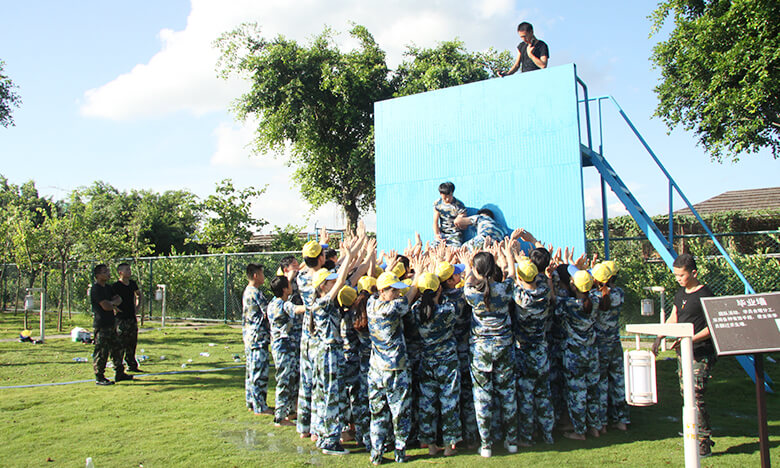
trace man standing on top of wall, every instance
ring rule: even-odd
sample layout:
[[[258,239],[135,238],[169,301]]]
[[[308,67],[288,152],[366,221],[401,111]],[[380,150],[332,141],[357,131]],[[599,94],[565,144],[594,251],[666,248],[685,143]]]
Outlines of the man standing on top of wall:
[[[521,39],[521,43],[517,46],[518,54],[515,62],[510,70],[505,73],[498,72],[498,76],[507,76],[513,74],[519,69],[523,72],[526,72],[546,68],[548,64],[549,52],[547,44],[543,41],[536,38],[533,32],[533,26],[527,22],[523,22],[518,25],[517,30],[518,34]]]

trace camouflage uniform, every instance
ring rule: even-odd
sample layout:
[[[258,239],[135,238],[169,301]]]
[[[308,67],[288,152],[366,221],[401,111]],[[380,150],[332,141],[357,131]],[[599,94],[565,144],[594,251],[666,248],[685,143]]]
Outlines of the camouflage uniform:
[[[460,213],[465,215],[466,211],[465,205],[459,200],[453,197],[452,203],[446,203],[440,198],[433,204],[434,210],[439,213],[439,227],[440,233],[447,245],[458,247],[462,245],[462,232],[455,227],[454,220]]]
[[[517,445],[517,405],[513,364],[513,345],[511,321],[508,311],[508,304],[512,300],[513,288],[513,279],[508,279],[502,282],[490,282],[489,308],[485,303],[485,294],[470,285],[466,285],[464,292],[465,300],[472,306],[471,369],[474,401],[479,432],[483,448],[490,448],[492,444],[491,429],[491,402],[494,394],[499,395],[506,444]]]
[[[420,399],[419,403],[420,421],[420,443],[433,444],[437,442],[438,422],[439,416],[441,417],[443,441],[445,445],[454,445],[462,439],[461,424],[459,413],[460,389],[460,371],[453,328],[457,319],[455,305],[445,299],[437,308],[433,316],[428,322],[424,322],[420,316],[420,302],[415,303],[412,308],[412,316],[421,336],[420,380]]]
[[[606,426],[609,421],[626,424],[630,423],[628,407],[625,397],[625,386],[623,352],[620,336],[620,309],[624,301],[624,291],[618,287],[611,287],[610,292],[610,309],[606,311],[598,310],[598,315],[595,323],[596,335],[596,340],[599,356],[599,380],[598,389],[600,400],[600,411],[599,415],[602,426]],[[595,290],[590,293],[600,299],[600,292]]]
[[[134,316],[132,319],[117,319],[117,337],[120,348],[120,356],[127,365],[127,369],[138,369],[138,363],[135,357],[137,344],[138,328],[137,320]]]
[[[490,237],[493,241],[501,241],[506,235],[504,231],[493,218],[483,214],[477,214],[468,218],[476,229],[476,235],[471,239],[463,244],[471,250],[471,251],[483,248],[486,238]]]
[[[312,433],[313,417],[311,406],[313,379],[313,362],[316,352],[316,347],[312,345],[312,334],[310,329],[311,321],[311,309],[314,298],[314,289],[312,283],[312,272],[308,270],[298,274],[296,280],[301,298],[306,310],[302,315],[300,344],[299,349],[300,360],[299,371],[299,385],[296,429],[300,434]]]
[[[462,440],[467,444],[477,443],[479,437],[475,412],[470,368],[471,364],[471,358],[469,341],[471,332],[471,307],[466,303],[462,288],[444,289],[441,298],[454,305],[456,319],[454,328],[461,386],[460,391],[460,416],[462,432]]]
[[[367,393],[367,383],[368,361],[370,354],[370,339],[366,330],[362,333],[354,329],[354,311],[350,310],[343,314],[341,329],[344,345],[343,394],[343,400],[345,404],[345,410],[343,414],[343,425],[346,426],[350,422],[355,426],[355,438],[358,444],[363,444],[366,448],[370,447],[369,417]]]
[[[594,323],[597,313],[598,301],[594,299],[591,314],[587,315],[583,309],[583,301],[570,297],[564,302],[565,312],[563,323],[567,336],[564,345],[563,363],[566,382],[566,400],[569,414],[575,434],[584,434],[588,426],[600,430],[598,384],[599,366],[598,350],[595,345],[595,332]]]
[[[567,412],[565,394],[565,381],[563,367],[563,352],[566,335],[563,322],[566,311],[565,303],[569,296],[568,291],[559,286],[560,278],[555,270],[553,276],[554,293],[552,309],[552,318],[548,325],[547,337],[548,347],[548,357],[550,364],[550,371],[549,375],[551,399],[556,423],[560,420],[563,414]]]
[[[276,297],[268,304],[267,313],[271,329],[271,349],[275,365],[276,394],[275,413],[275,422],[280,422],[293,412],[298,391],[298,370],[299,364],[293,334],[294,316],[295,305],[290,301],[285,302],[282,298]]]
[[[550,290],[543,274],[536,281],[536,289],[530,290],[520,286],[516,287],[514,298],[516,302],[514,327],[515,341],[519,423],[518,427],[520,440],[526,443],[531,443],[534,429],[537,424],[546,443],[553,443],[552,434],[555,422],[550,390],[549,374],[550,366],[546,336],[551,317],[550,310]]]
[[[332,296],[327,295],[315,300],[312,309],[312,317],[314,321],[315,333],[318,343],[317,356],[314,362],[314,387],[312,395],[313,412],[316,411],[318,423],[315,430],[319,437],[317,443],[318,447],[328,447],[339,443],[342,430],[342,414],[345,408],[341,386],[343,382],[342,374],[343,348],[343,342],[340,331],[341,319],[341,313]]]
[[[406,344],[409,370],[411,383],[410,390],[410,431],[407,443],[410,445],[417,444],[419,437],[420,394],[421,362],[420,355],[421,351],[422,341],[418,328],[411,314],[406,314],[403,318],[403,323],[404,337]]]
[[[696,407],[697,427],[698,437],[700,444],[704,441],[710,439],[712,433],[709,414],[704,399],[704,395],[706,391],[707,385],[711,377],[712,368],[718,359],[716,353],[706,353],[698,354],[694,353],[693,368],[694,390],[695,395],[694,403]],[[677,371],[681,396],[683,393],[683,387],[682,368],[680,352],[681,351],[677,350]]]
[[[380,460],[388,437],[387,429],[392,418],[396,452],[404,453],[410,428],[411,382],[408,367],[406,345],[402,328],[402,320],[409,310],[407,299],[404,297],[388,302],[371,297],[367,305],[368,326],[372,344],[368,380],[368,394],[371,417],[370,429],[371,435],[371,460]]]
[[[121,375],[124,371],[124,367],[122,361],[120,344],[115,328],[94,328],[94,334],[93,369],[96,376],[103,377],[107,361],[110,355],[116,375]]]
[[[243,306],[243,339],[246,356],[246,369],[245,390],[247,407],[257,413],[265,411],[269,408],[266,402],[269,364],[269,355],[268,348],[270,340],[270,326],[266,315],[267,301],[260,290],[252,286],[247,286],[244,291],[242,300]]]

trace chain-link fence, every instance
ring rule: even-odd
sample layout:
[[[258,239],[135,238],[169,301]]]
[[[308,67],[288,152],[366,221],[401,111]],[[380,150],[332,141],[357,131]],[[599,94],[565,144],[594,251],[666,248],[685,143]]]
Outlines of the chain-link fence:
[[[241,319],[241,296],[246,283],[245,270],[247,263],[259,263],[265,265],[267,283],[274,274],[282,257],[289,255],[300,257],[300,252],[265,252],[257,253],[223,254],[143,258],[128,260],[144,297],[143,312],[145,316],[161,317],[161,303],[154,299],[158,284],[166,284],[166,317],[204,320],[236,321]],[[13,265],[3,265],[0,270],[0,285],[2,308],[6,311],[22,310],[26,287],[46,288],[47,294],[46,311],[62,310],[66,313],[90,313],[87,291],[92,281],[92,270],[96,262],[72,262],[62,269],[58,263],[30,272]],[[617,282],[626,292],[626,304],[623,310],[624,321],[634,323],[657,321],[659,317],[642,317],[640,313],[641,299],[658,298],[657,294],[644,288],[663,286],[666,290],[666,313],[671,312],[672,298],[678,287],[672,274],[647,241],[639,238],[610,239],[610,256],[618,262],[620,270]],[[729,233],[716,235],[755,290],[761,292],[780,290],[780,231],[763,231],[751,233]],[[744,294],[744,286],[707,237],[691,235],[675,238],[675,247],[680,251],[688,251],[696,256],[700,277],[718,295]],[[598,252],[603,259],[603,240],[589,240],[589,255]],[[119,261],[111,261],[112,282],[117,279],[116,267]]]
[[[166,317],[205,320],[234,321],[240,320],[242,312],[242,294],[246,284],[245,270],[248,263],[258,263],[265,266],[267,283],[275,273],[282,258],[288,255],[300,256],[299,252],[263,252],[255,253],[223,254],[126,259],[109,262],[112,282],[117,280],[116,266],[121,262],[128,262],[131,266],[133,277],[139,285],[143,298],[142,314],[146,317],[160,317],[162,304],[155,299],[158,286],[164,284],[166,291]],[[51,264],[35,271],[27,271],[12,264],[2,266],[0,289],[2,293],[2,311],[18,311],[23,309],[27,287],[44,288],[47,293],[46,310],[73,313],[90,312],[90,307],[87,292],[93,280],[92,271],[97,262],[75,262],[67,264],[63,272],[59,264]]]
[[[659,318],[657,313],[652,317],[644,317],[640,315],[641,299],[654,299],[658,311],[659,294],[648,289],[658,285],[666,290],[665,312],[668,317],[673,305],[673,296],[679,287],[668,267],[660,258],[649,242],[642,238],[612,238],[610,242],[610,257],[618,262],[620,270],[617,282],[626,292],[626,301],[622,317],[624,323],[658,322]],[[780,291],[780,231],[760,231],[762,232],[720,233],[715,235],[756,292]],[[686,235],[675,237],[675,249],[679,252],[688,252],[695,256],[700,280],[709,286],[716,295],[736,295],[745,293],[745,286],[721,254],[711,239],[705,235]],[[590,239],[587,244],[589,256],[595,253],[604,258],[604,243],[602,239]]]

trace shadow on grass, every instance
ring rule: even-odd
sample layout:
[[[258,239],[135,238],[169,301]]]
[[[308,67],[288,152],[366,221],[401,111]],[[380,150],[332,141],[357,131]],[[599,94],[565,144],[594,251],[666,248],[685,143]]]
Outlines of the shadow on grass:
[[[732,454],[757,454],[760,450],[760,444],[757,440],[756,442],[740,444],[741,445],[732,446],[725,450],[721,451],[713,451],[713,457],[714,457]],[[775,441],[770,440],[768,444],[770,449],[780,446],[780,441],[775,440]]]

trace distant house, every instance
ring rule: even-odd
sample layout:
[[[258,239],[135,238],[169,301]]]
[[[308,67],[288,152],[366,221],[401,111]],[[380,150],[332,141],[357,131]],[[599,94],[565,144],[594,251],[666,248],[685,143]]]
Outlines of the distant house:
[[[740,211],[748,211],[752,212],[759,211],[780,211],[780,187],[729,191],[694,205],[694,207],[701,216],[717,213]],[[675,211],[674,215],[692,215],[691,209],[686,208]]]
[[[251,238],[244,244],[245,248],[245,251],[254,252],[271,251],[271,246],[276,237],[276,234],[253,234]],[[303,232],[298,234],[298,238],[305,242],[307,241],[308,233]]]

